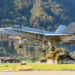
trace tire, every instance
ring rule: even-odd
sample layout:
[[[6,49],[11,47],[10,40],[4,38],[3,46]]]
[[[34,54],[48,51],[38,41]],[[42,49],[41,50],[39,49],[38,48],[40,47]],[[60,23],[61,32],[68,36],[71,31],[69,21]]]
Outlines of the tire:
[[[42,52],[45,52],[47,50],[43,49],[42,48]]]
[[[23,48],[23,45],[21,44],[20,43],[19,48]]]
[[[53,47],[52,46],[51,51],[55,51],[55,47]]]

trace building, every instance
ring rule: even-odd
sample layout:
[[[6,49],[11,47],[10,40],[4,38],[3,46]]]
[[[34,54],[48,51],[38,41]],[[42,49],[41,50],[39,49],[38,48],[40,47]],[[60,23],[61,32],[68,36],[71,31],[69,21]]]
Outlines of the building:
[[[19,63],[21,61],[17,59],[13,59],[10,57],[0,57],[0,63]]]

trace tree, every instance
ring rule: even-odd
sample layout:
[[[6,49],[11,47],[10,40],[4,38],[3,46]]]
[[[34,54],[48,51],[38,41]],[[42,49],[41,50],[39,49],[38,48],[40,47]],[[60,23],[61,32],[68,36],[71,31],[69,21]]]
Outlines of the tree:
[[[50,59],[54,60],[52,61],[55,62],[55,60],[59,60],[61,64],[62,64],[66,57],[65,53],[62,53],[62,49],[58,48],[57,47],[55,51],[51,51],[50,49],[50,52],[46,55],[45,60]]]
[[[75,51],[73,51],[72,53],[71,51],[71,55],[75,60]]]

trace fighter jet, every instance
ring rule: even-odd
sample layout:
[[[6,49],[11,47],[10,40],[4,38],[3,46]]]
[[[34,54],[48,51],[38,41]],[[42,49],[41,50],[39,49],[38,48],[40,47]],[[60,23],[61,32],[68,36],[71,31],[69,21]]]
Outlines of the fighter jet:
[[[34,28],[32,28],[20,25],[16,25],[9,27],[5,28],[1,28],[0,30],[0,34],[3,35],[7,35],[8,37],[9,38],[14,39],[18,39],[19,41],[19,48],[23,48],[23,43],[26,38],[40,41],[42,44],[42,51],[45,52],[46,47],[49,46],[53,52],[55,49],[55,45],[58,44],[74,44],[75,42],[75,22],[72,22],[71,24],[67,26],[65,25],[60,25],[55,32],[52,32],[38,29]]]

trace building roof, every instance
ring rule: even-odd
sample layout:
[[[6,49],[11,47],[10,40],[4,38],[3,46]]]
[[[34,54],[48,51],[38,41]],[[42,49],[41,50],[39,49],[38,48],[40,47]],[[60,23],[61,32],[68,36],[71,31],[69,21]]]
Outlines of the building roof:
[[[1,59],[8,60],[12,58],[10,57],[0,57],[0,61]]]

